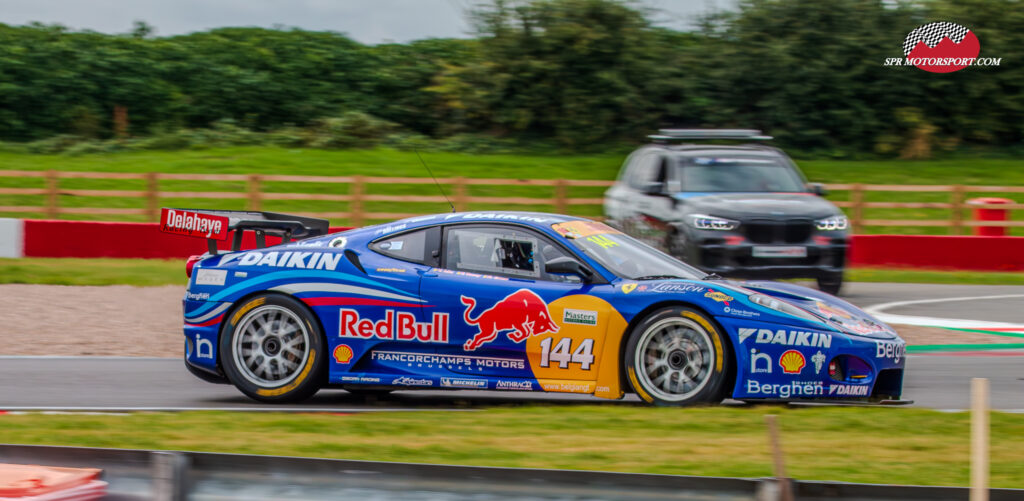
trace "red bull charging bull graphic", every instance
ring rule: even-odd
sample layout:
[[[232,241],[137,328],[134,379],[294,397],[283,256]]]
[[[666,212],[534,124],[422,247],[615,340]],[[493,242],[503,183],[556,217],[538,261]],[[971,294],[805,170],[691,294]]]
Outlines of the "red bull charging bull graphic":
[[[475,319],[470,316],[477,303],[475,298],[460,296],[461,301],[465,306],[464,319],[467,324],[477,326],[480,331],[464,344],[465,351],[474,351],[482,345],[495,340],[500,333],[506,332],[509,339],[518,343],[534,335],[558,332],[559,327],[553,322],[546,303],[535,293],[527,289],[521,289],[500,300],[490,308],[478,314]]]

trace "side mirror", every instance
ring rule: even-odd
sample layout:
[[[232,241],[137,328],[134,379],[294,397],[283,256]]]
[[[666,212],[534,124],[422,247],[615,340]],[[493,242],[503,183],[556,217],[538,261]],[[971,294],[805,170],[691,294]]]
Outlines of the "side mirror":
[[[578,261],[569,257],[561,256],[546,262],[545,267],[545,271],[550,274],[567,275],[575,275],[580,277],[583,282],[590,283],[593,273]]]
[[[822,197],[826,196],[828,193],[828,191],[823,184],[819,183],[808,183],[808,187],[813,194]]]
[[[665,183],[656,181],[652,181],[644,184],[641,191],[645,194],[650,195],[661,195],[665,194]]]

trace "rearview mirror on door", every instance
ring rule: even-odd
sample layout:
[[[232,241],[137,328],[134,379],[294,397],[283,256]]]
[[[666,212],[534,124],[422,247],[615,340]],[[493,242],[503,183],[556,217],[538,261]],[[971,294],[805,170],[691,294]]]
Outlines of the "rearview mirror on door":
[[[592,272],[578,261],[569,257],[561,256],[546,262],[545,267],[545,271],[550,274],[567,275],[577,275],[584,283],[589,283],[592,278]]]

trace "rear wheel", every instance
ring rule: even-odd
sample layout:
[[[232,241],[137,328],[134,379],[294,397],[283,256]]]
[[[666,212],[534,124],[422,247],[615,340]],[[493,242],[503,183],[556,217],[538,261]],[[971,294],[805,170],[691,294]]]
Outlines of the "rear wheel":
[[[707,403],[715,403],[721,401],[731,362],[726,341],[723,334],[706,315],[693,309],[679,306],[673,306],[660,309],[647,316],[633,330],[628,341],[624,356],[624,363],[629,381],[637,395],[646,402],[666,406],[680,406]]]
[[[233,311],[223,328],[220,343],[221,363],[227,378],[241,391],[253,399],[271,403],[300,401],[310,397],[319,390],[325,363],[323,353],[323,336],[310,311],[301,303],[293,298],[277,295],[262,295],[250,299]]]
[[[818,287],[821,291],[831,295],[838,295],[842,287],[843,281],[843,274],[839,273],[823,277],[818,277],[817,280]]]

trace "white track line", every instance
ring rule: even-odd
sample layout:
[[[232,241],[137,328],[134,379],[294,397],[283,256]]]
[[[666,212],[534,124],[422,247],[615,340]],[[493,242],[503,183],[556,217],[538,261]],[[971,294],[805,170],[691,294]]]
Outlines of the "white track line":
[[[966,319],[955,319],[882,313],[883,311],[893,308],[912,305],[962,301],[1017,298],[1024,298],[1024,294],[1007,294],[1001,295],[944,298],[890,302],[869,306],[863,309],[885,323],[968,329],[1012,329],[1024,331],[1024,324],[1017,324]]]

